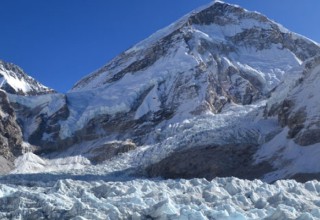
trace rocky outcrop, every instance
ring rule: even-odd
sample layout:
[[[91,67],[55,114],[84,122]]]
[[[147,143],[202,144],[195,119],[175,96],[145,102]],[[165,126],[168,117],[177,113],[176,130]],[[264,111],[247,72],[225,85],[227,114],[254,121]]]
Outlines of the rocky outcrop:
[[[18,122],[19,120],[16,116],[16,109],[14,104],[9,101],[8,94],[12,94],[20,96],[26,96],[48,94],[54,93],[54,91],[44,86],[31,77],[24,73],[24,72],[21,68],[14,64],[5,62],[0,60],[0,130],[0,174],[6,173],[10,171],[14,166],[13,162],[15,158],[21,155],[27,149],[24,149],[23,136],[22,132],[23,128]],[[25,116],[27,117],[31,116],[31,112],[27,112]],[[32,126],[29,123],[28,126]]]
[[[3,90],[0,90],[0,156],[7,160],[12,162],[17,156],[21,155],[23,150],[22,147],[22,133],[20,128],[16,121],[16,118],[14,110],[11,106],[9,102],[8,98],[6,94]]]
[[[18,118],[17,120],[22,130],[23,134],[24,140],[35,146],[39,146],[35,150],[39,153],[43,153],[61,150],[62,148],[61,146],[63,143],[59,136],[61,129],[60,123],[68,118],[69,114],[69,110],[66,101],[65,95],[59,94],[46,94],[48,95],[30,96],[23,97],[19,96],[11,96],[11,104],[13,107]]]
[[[1,156],[0,157],[0,175],[6,174],[9,173],[13,168],[14,170],[14,165],[13,161],[7,159]]]
[[[265,173],[272,171],[272,167],[269,163],[264,163],[253,165],[254,161],[253,156],[257,149],[257,146],[244,145],[242,146],[229,145],[227,146],[215,146],[199,147],[192,149],[175,152],[173,154],[157,163],[150,166],[146,169],[147,175],[151,177],[155,177],[160,176],[166,178],[204,178],[211,180],[216,177],[223,177],[234,176],[240,178],[253,179],[262,178]]]
[[[94,163],[100,163],[113,157],[132,150],[136,149],[136,146],[132,141],[128,140],[123,142],[117,141],[119,142],[114,142],[108,143],[93,149],[89,151],[90,156],[89,159]]]
[[[305,68],[302,76],[295,83],[293,87],[283,101],[273,107],[269,113],[269,115],[278,115],[278,120],[283,127],[288,127],[289,129],[287,137],[294,140],[298,144],[304,146],[312,145],[320,142],[320,122],[318,114],[319,107],[317,93],[318,84],[320,81],[319,72],[320,74],[320,57],[318,56],[307,61],[304,65]]]

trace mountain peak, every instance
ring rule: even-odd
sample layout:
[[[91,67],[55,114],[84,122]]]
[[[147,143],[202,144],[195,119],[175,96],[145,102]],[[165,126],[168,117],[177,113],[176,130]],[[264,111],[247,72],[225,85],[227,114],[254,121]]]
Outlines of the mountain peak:
[[[243,18],[241,17],[246,17],[248,16],[243,14],[245,13],[249,13],[251,17],[257,18],[261,16],[261,17],[265,19],[267,18],[258,13],[254,12],[249,12],[246,10],[237,5],[235,5],[229,4],[221,1],[217,1],[212,4],[210,4],[203,8],[199,10],[194,10],[196,11],[192,12],[188,20],[194,24],[198,24],[205,25],[211,24],[226,25],[230,23],[234,23],[236,22],[238,17]]]
[[[281,47],[290,51],[301,62],[313,56],[319,52],[319,46],[308,39],[289,31],[260,13],[248,11],[239,6],[226,3],[220,1],[216,1],[195,10],[189,13],[170,25],[158,31],[146,39],[140,42],[117,57],[112,60],[103,67],[95,72],[85,77],[75,84],[71,91],[87,90],[100,87],[120,79],[128,73],[133,73],[147,68],[160,59],[166,56],[171,47],[177,49],[178,45],[184,44],[185,50],[191,50],[190,46],[197,41],[202,46],[202,50],[207,50],[209,46],[216,51],[211,51],[211,55],[226,54],[224,55],[241,56],[240,52],[250,48],[257,51],[268,50],[274,47]]]
[[[29,76],[18,66],[12,63],[9,63],[2,60],[0,60],[0,88],[11,94],[28,95],[37,95],[50,93],[54,93],[54,90],[51,89],[43,85],[37,81],[33,78]]]

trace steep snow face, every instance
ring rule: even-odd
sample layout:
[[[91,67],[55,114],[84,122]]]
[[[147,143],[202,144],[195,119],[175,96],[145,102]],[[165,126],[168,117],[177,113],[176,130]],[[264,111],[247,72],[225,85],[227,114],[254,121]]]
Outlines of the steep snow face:
[[[256,155],[256,161],[259,162],[266,160],[272,161],[276,170],[265,177],[270,181],[289,176],[294,176],[294,174],[300,173],[306,176],[312,173],[320,173],[320,167],[318,162],[320,155],[320,120],[319,115],[320,109],[319,96],[320,92],[319,88],[320,78],[320,57],[317,56],[304,63],[305,68],[303,73],[300,77],[290,81],[286,86],[285,96],[279,96],[277,89],[272,95],[268,113],[271,115],[277,115],[280,123],[284,128],[282,132],[277,135],[269,142],[263,145]],[[282,89],[283,87],[278,88]]]
[[[289,135],[290,138],[294,138],[294,141],[299,144],[305,146],[314,144],[320,142],[319,132],[320,130],[319,112],[320,108],[319,96],[320,90],[319,86],[320,80],[319,73],[320,75],[320,55],[314,58],[309,60],[305,63],[305,69],[304,74],[296,84],[296,87],[290,91],[288,95],[284,101],[283,108],[279,115],[281,121],[283,125],[286,125],[290,128]]]
[[[288,130],[287,128],[275,136],[272,140],[262,145],[254,157],[257,164],[265,161],[269,161],[273,167],[275,171],[270,172],[265,175],[263,179],[268,182],[272,182],[276,180],[290,177],[293,178],[304,181],[310,179],[319,179],[320,167],[318,162],[320,155],[320,144],[316,143],[307,147],[303,147],[292,140],[288,138]]]
[[[51,138],[55,138],[53,134],[55,130],[54,127],[59,127],[58,121],[64,119],[64,117],[60,115],[68,114],[63,111],[67,111],[66,104],[66,99],[64,94],[49,94],[33,96],[24,96],[8,94],[11,105],[15,107],[14,108],[23,133],[24,140],[34,142],[32,139],[37,139],[39,142],[43,137],[50,141],[55,141]],[[46,126],[51,130],[50,135],[48,133],[46,137],[46,130],[44,129]],[[58,119],[54,119],[57,117]]]
[[[51,93],[55,92],[51,89],[41,84],[31,77],[24,73],[22,69],[19,67],[13,64],[4,62],[0,60],[0,88],[11,94],[28,95],[36,95],[50,93]]]
[[[283,65],[277,65],[278,69],[285,71],[292,65],[315,55],[319,50],[317,44],[305,38],[291,32],[260,14],[255,12],[249,12],[239,7],[219,2],[218,2],[205,8],[194,11],[167,27],[134,46],[116,58],[99,70],[84,78],[75,85],[72,91],[86,90],[103,86],[120,79],[126,74],[132,74],[140,70],[151,71],[144,70],[169,53],[167,46],[179,47],[179,42],[184,41],[188,42],[192,40],[195,44],[192,48],[184,46],[187,50],[194,49],[196,58],[189,53],[188,56],[197,61],[201,60],[205,60],[206,56],[211,54],[228,55],[231,51],[242,56],[241,50],[249,49],[250,54],[254,51],[262,51],[259,55],[264,55],[263,49],[271,49],[275,47],[273,52],[283,51],[288,54],[293,53],[292,56],[280,56],[285,58],[280,60],[273,58],[272,61],[283,61]],[[195,46],[201,47],[201,41],[205,41],[215,47],[216,51],[210,51],[208,47],[201,48],[208,53],[202,54]],[[262,69],[262,73],[267,74],[267,70],[271,71],[275,69],[274,65],[268,69]],[[297,61],[285,62],[290,60],[291,57]],[[253,67],[259,68],[262,66],[255,64]],[[271,64],[271,62],[266,62],[265,67]],[[175,63],[179,62],[178,56]],[[246,63],[246,59],[241,62]],[[176,43],[168,41],[176,41]]]

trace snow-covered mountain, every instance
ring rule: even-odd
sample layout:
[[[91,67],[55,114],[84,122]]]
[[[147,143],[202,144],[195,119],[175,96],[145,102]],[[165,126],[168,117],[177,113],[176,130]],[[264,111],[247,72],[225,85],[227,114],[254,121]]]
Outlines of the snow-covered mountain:
[[[304,89],[302,81],[310,75],[318,76],[313,71],[320,49],[318,44],[300,35],[293,33],[259,13],[245,10],[240,7],[220,2],[215,2],[192,12],[129,49],[95,72],[83,78],[66,94],[50,94],[34,97],[15,95],[9,95],[23,133],[24,140],[34,145],[34,152],[52,158],[85,156],[95,164],[114,157],[126,161],[124,168],[134,167],[140,172],[152,176],[179,177],[195,177],[236,176],[244,178],[266,178],[269,182],[280,178],[291,177],[299,173],[320,172],[320,168],[307,169],[303,166],[280,174],[273,172],[288,166],[286,157],[277,158],[281,162],[274,164],[274,154],[282,147],[287,147],[286,142],[278,149],[273,144],[273,151],[267,146],[280,136],[287,141],[294,137],[297,145],[318,144],[317,133],[312,127],[318,126],[305,118],[303,124],[310,124],[302,129],[302,119],[291,120],[287,118],[300,117],[299,110],[304,107],[304,102],[296,101],[302,106],[294,108],[291,100],[299,90],[302,98],[305,92],[313,93],[309,86]],[[315,109],[310,105],[309,110],[314,112],[312,118],[318,118]],[[262,157],[264,151],[271,153]],[[307,80],[313,84],[317,80]]]
[[[234,5],[217,1],[192,12],[124,52],[96,71],[81,79],[67,94],[58,94],[34,81],[13,64],[0,63],[0,69],[3,79],[0,94],[0,171],[7,172],[11,171],[11,175],[0,176],[0,219],[205,219],[320,219],[319,200],[320,186],[318,181],[312,181],[302,184],[290,180],[268,184],[259,180],[240,180],[231,176],[248,179],[260,179],[267,182],[273,182],[279,179],[292,178],[302,181],[319,178],[320,168],[318,161],[320,157],[320,120],[319,113],[320,49],[319,44],[292,32],[257,12],[251,12]],[[178,180],[151,179],[150,177],[174,178]]]
[[[21,68],[14,64],[5,62],[1,60],[0,61],[0,88],[11,94],[26,95],[37,95],[51,93],[55,92],[51,89],[43,85],[31,77],[26,74]]]
[[[257,12],[251,12],[236,6],[220,2],[216,2],[194,11],[121,54],[97,71],[83,78],[66,94],[49,94],[37,97],[25,97],[17,95],[10,95],[10,100],[16,111],[23,133],[25,141],[37,146],[35,153],[49,155],[54,158],[69,156],[85,156],[95,164],[128,151],[131,152],[120,157],[132,166],[139,167],[150,176],[186,177],[209,177],[232,175],[247,178],[263,178],[266,174],[278,169],[271,154],[269,160],[254,159],[261,146],[271,142],[280,133],[286,133],[287,125],[284,113],[286,98],[307,74],[310,68],[310,61],[320,53],[318,44],[300,35],[293,33]],[[278,176],[268,177],[270,181],[310,171],[303,168]],[[231,156],[233,161],[226,166],[226,161]],[[196,157],[190,165],[184,162]]]
[[[24,73],[22,69],[12,63],[8,63],[0,60],[0,173],[9,172],[14,167],[13,163],[17,156],[21,156],[24,151],[24,148],[30,144],[23,142],[23,135],[20,126],[16,117],[15,109],[13,103],[10,103],[8,96],[11,94],[15,94],[21,96],[26,96],[48,94],[54,93],[54,91],[44,86],[31,77]]]

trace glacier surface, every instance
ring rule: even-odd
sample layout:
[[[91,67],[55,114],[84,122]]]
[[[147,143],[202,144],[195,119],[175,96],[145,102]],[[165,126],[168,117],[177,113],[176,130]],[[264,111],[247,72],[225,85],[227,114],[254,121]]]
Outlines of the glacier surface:
[[[249,181],[231,177],[227,178],[217,178],[211,181],[203,179],[179,180],[169,180],[136,178],[115,173],[101,175],[95,174],[75,174],[44,173],[40,174],[14,174],[0,178],[0,219],[7,219],[140,219],[239,219],[320,219],[320,183],[316,181],[310,181],[304,184],[289,180],[278,181],[273,184],[268,184],[259,180]]]

